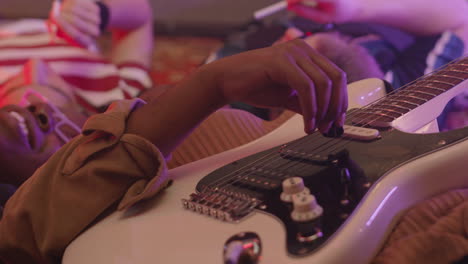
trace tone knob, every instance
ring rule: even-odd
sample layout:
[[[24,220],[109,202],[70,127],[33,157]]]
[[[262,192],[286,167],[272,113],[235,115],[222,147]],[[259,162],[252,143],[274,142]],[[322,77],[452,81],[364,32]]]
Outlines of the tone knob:
[[[292,196],[298,194],[309,194],[310,190],[306,187],[305,186],[302,178],[300,177],[290,177],[292,178],[285,179],[282,183],[282,187],[283,191],[280,196],[280,199],[285,202],[292,202]]]
[[[323,213],[323,208],[318,204],[314,195],[310,194],[297,194],[293,196],[293,204],[294,208],[291,214],[292,219],[297,222],[306,222],[314,220],[320,217]]]

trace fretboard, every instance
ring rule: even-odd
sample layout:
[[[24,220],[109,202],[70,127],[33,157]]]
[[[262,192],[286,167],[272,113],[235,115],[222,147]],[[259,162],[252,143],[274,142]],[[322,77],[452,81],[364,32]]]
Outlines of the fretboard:
[[[433,73],[427,75],[405,86],[386,96],[380,100],[370,105],[360,109],[356,112],[354,112],[352,120],[354,124],[381,124],[378,126],[390,126],[393,121],[398,118],[424,104],[453,88],[468,79],[468,57],[467,57],[451,63]]]

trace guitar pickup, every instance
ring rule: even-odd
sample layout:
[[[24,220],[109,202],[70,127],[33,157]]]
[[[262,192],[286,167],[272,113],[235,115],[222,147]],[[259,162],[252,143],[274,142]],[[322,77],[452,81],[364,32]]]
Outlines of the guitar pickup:
[[[290,159],[295,159],[313,162],[319,164],[325,164],[329,163],[332,158],[337,153],[331,153],[327,151],[311,151],[304,149],[301,145],[301,149],[292,148],[288,145],[284,145],[279,149],[279,153],[285,158]],[[371,141],[380,138],[380,132],[376,129],[366,128],[348,125],[343,125],[343,133],[340,137],[351,139],[363,141]],[[340,140],[340,138],[336,138],[336,140]]]
[[[346,125],[343,126],[344,130],[343,137],[345,137],[358,140],[367,141],[371,141],[380,138],[380,134],[379,130],[375,129],[361,127]]]
[[[292,149],[286,148],[289,146],[285,146],[279,150],[279,152],[282,156],[283,157],[289,159],[297,159],[302,160],[309,161],[320,164],[325,164],[329,162],[329,158],[328,153],[310,153],[306,151],[299,151]]]

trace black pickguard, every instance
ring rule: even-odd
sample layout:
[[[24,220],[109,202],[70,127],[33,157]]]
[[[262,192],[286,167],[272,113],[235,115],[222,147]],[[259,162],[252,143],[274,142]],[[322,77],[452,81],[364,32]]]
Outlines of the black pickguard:
[[[326,242],[346,220],[360,202],[370,186],[383,177],[391,170],[406,163],[457,142],[467,139],[468,133],[468,128],[448,132],[429,134],[410,134],[394,130],[386,131],[381,131],[381,138],[370,142],[357,141],[343,138],[337,139],[332,139],[314,135],[310,135],[286,144],[287,147],[296,145],[303,152],[314,151],[310,145],[316,146],[334,141],[341,146],[333,152],[328,154],[332,156],[325,162],[321,162],[294,156],[285,155],[281,150],[285,148],[284,144],[234,162],[216,170],[203,178],[197,185],[197,191],[202,191],[204,187],[219,183],[220,179],[229,186],[231,191],[245,194],[263,200],[263,205],[256,208],[275,216],[283,222],[287,233],[287,249],[290,255],[301,256],[309,254]],[[293,176],[300,176],[324,210],[320,227],[324,236],[310,243],[299,243],[296,236],[302,226],[292,221],[290,215],[293,205],[280,201],[282,179]],[[342,169],[347,168],[351,176],[351,182],[343,182]],[[349,202],[346,206],[341,203],[344,195],[346,185],[349,193],[347,197]],[[264,156],[275,157],[265,162]],[[312,139],[308,145],[302,142]]]

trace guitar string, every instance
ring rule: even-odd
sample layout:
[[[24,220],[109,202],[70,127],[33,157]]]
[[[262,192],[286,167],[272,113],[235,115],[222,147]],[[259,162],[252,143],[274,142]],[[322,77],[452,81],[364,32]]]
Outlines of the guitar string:
[[[409,84],[404,87],[402,87],[399,89],[397,89],[401,92],[403,92],[402,89],[405,89],[412,85],[410,84]],[[381,99],[384,99],[390,95],[394,94],[397,92],[395,91],[391,93],[385,97]],[[310,141],[312,137],[305,137],[305,139],[310,139]],[[328,141],[330,142],[333,141],[338,141],[332,139]],[[245,177],[245,175],[242,175],[238,177]],[[373,105],[375,104],[379,102],[377,102],[369,105]],[[428,77],[427,75],[423,77],[425,78]],[[445,70],[448,67],[444,67]],[[403,97],[398,95],[397,97]],[[298,144],[302,142],[298,141]],[[262,159],[261,157],[260,159],[256,161],[258,161]],[[243,173],[248,172],[249,172],[248,170]],[[236,171],[243,169],[241,168]],[[421,80],[421,78],[420,78],[417,80]],[[293,163],[292,161],[288,163]],[[305,164],[302,166],[306,166],[306,164]],[[221,186],[219,183],[218,186]],[[381,101],[383,100],[379,100],[377,101]],[[432,76],[433,74],[429,75]],[[245,166],[243,167],[248,167],[246,166]],[[275,168],[273,169],[278,169],[276,168]],[[275,157],[277,156],[276,154]],[[414,83],[413,81],[412,83]],[[267,154],[266,156],[268,156]],[[283,158],[282,160],[284,160]],[[227,176],[229,176],[228,174]],[[359,111],[358,112],[359,114]],[[286,164],[287,166],[287,163]],[[232,182],[231,183],[232,185]]]
[[[452,64],[444,66],[430,74],[424,76],[406,85],[382,98],[374,103],[374,102],[363,109],[372,107],[375,108],[374,104],[379,104],[386,100],[390,98],[395,101],[401,98],[407,98],[404,96],[415,91],[408,89],[413,87],[415,83],[422,81],[427,81],[428,77],[434,76],[434,74],[441,72],[448,71],[452,73],[455,71],[452,69],[448,69],[457,61],[453,61]],[[338,143],[331,146],[323,146],[322,149],[317,150],[314,152],[319,152],[336,153],[339,151],[343,150],[346,145],[352,142],[352,140],[347,140],[343,141],[343,138],[337,138]],[[456,84],[450,84],[452,87],[444,91],[444,92],[449,90],[459,84],[465,80],[455,76],[449,76],[445,75],[445,77],[451,77],[452,79],[456,79],[463,80]],[[295,170],[299,171],[305,167],[308,167],[307,164],[303,164],[303,166],[295,166]],[[401,116],[393,118],[395,120],[412,110],[405,113],[396,112]],[[425,102],[415,107],[421,106],[429,100],[420,100]],[[442,93],[437,94],[430,95],[434,98]],[[366,125],[372,124],[374,120]],[[454,66],[459,66],[458,64]],[[341,142],[343,144],[338,144]],[[388,133],[392,133],[391,131]],[[418,86],[415,87],[418,88]]]
[[[418,90],[421,86],[417,85],[418,82],[423,81],[423,82],[427,81],[427,77],[423,80],[417,80],[419,81],[413,83],[409,88],[413,88],[414,87],[416,89],[407,89],[396,94],[392,94],[391,96],[388,96],[387,101],[394,101],[403,102],[408,96],[409,95],[416,92],[416,93],[420,92]],[[412,102],[412,104],[417,105],[416,107],[418,107],[426,103],[444,92],[448,91],[460,83],[456,83],[458,84],[451,84],[452,87],[440,93],[428,93],[426,94],[432,97],[432,98],[428,100],[424,99],[416,99],[423,102],[421,103],[416,103]],[[412,110],[407,111],[403,110],[404,111],[394,110],[394,113],[397,113],[398,117],[391,117],[395,120],[412,111]],[[337,147],[333,148],[330,149],[332,153],[337,150]],[[447,68],[442,69],[445,71],[446,69]],[[380,102],[379,104],[380,106],[382,102]],[[433,76],[435,75],[430,75]],[[375,105],[374,108],[375,110]]]
[[[389,97],[393,95],[397,94],[395,100],[400,97],[404,97],[404,95],[400,95],[400,93],[408,92],[406,89],[411,86],[418,81],[426,79],[434,75],[434,72],[432,73],[424,76],[414,81],[391,92],[385,96],[366,106],[361,108],[357,108],[356,115],[362,114],[362,111],[358,111],[361,109],[365,109],[370,108],[375,105],[385,100]],[[273,151],[272,153],[267,154],[252,162],[228,174],[214,182],[208,185],[211,186],[217,184],[218,189],[224,183],[217,183],[223,180],[229,178],[228,181],[232,180],[232,175],[237,173],[241,170],[261,161],[264,163],[270,161],[267,156],[272,156],[272,158],[280,156],[278,160],[284,161],[285,159]],[[314,134],[304,137],[298,140],[292,145],[301,145],[304,143],[301,141],[312,141],[312,138],[316,138],[320,137],[318,132]],[[327,144],[335,142],[340,143],[343,141],[335,138],[331,138],[325,143],[321,145],[323,146]],[[446,69],[451,66],[458,61],[455,61],[437,70],[435,72],[440,72]],[[379,116],[365,124],[368,125],[382,117]],[[297,162],[289,161],[283,165],[288,165],[288,163],[293,163],[297,164]],[[353,114],[348,116],[348,120],[354,118]],[[344,146],[350,143],[351,141],[341,144]],[[244,171],[248,173],[251,169],[250,168]],[[304,164],[303,167],[309,166],[311,165]],[[245,175],[241,175],[240,177],[245,177]],[[255,167],[259,167],[257,163]],[[362,120],[358,123],[363,123]],[[236,181],[242,180],[241,178]],[[234,184],[231,181],[230,184]],[[335,147],[336,150],[338,147]],[[464,59],[460,59],[460,61]],[[452,86],[456,86],[456,84]],[[315,149],[311,149],[314,151]]]
[[[319,133],[315,132],[312,134],[310,134],[306,136],[296,140],[294,140],[298,142],[296,142],[284,144],[291,147],[299,146],[297,145],[302,145],[307,141],[312,141],[314,145],[315,144],[322,144],[320,145],[326,144],[326,143],[335,141],[336,139],[331,138],[327,140],[329,141],[323,142],[320,141],[314,140],[318,138],[323,139],[323,137],[321,137]],[[264,159],[268,158],[268,156],[278,157],[277,152],[272,152],[274,153],[269,153],[252,162],[253,163],[260,161]],[[349,115],[348,116],[347,120],[353,119],[356,114],[361,114],[359,113],[361,112],[357,111],[356,112]],[[238,172],[240,170],[251,165],[251,163],[250,163],[232,172],[234,174]],[[364,108],[368,107],[374,104],[374,102],[370,104],[363,107]],[[320,146],[316,146],[314,147],[308,147],[314,150]],[[386,96],[390,96],[390,95],[395,92],[393,90],[392,92],[386,95]],[[216,181],[212,183],[211,182],[210,186],[215,184],[217,183]],[[225,178],[223,177],[219,179],[217,180],[219,181]],[[354,110],[355,109],[350,109],[350,111]],[[399,90],[403,89],[403,87],[399,89]],[[229,174],[225,176],[230,176]],[[264,160],[267,161],[271,161],[269,160]]]
[[[434,73],[432,73],[416,80],[403,87],[392,93],[390,93],[381,100],[375,102],[365,107],[370,108],[375,108],[375,105],[381,104],[385,100],[402,101],[401,98],[406,98],[407,95],[412,93],[416,90],[410,90],[407,88],[412,88],[415,83],[422,81],[427,81],[428,76],[434,76]],[[335,153],[338,149],[343,147],[344,145],[336,144],[334,146],[324,145],[322,149],[318,150],[318,152],[323,151],[325,148],[328,153]],[[453,73],[454,71],[453,69],[449,69],[452,64],[437,70],[436,73],[443,72],[448,70]],[[391,117],[395,120],[407,113],[413,109],[409,109],[406,113],[398,112],[398,117]],[[450,77],[453,79],[463,80],[464,79],[454,76],[444,76],[446,77]],[[429,100],[420,100],[424,102],[421,104],[413,104],[417,107],[427,102]],[[452,87],[444,91],[444,92],[459,84],[460,83],[453,84],[452,82],[451,85]],[[441,94],[441,93],[437,94],[433,94],[431,95],[433,98]],[[343,141],[345,145],[349,141],[347,141]],[[417,89],[420,86],[416,86]],[[362,108],[365,109],[367,108]],[[371,123],[374,121],[370,122]]]
[[[232,175],[237,174],[242,170],[246,168],[243,175],[239,175],[239,178],[244,178],[250,174],[244,174],[250,172],[253,164],[258,165],[254,167],[259,167],[259,169],[264,169],[261,166],[268,162],[271,162],[266,165],[274,164],[271,159],[277,159],[274,161],[285,161],[285,159],[277,156],[279,155],[274,151],[273,151],[255,160],[232,172],[211,183],[208,187],[213,188],[212,186],[219,187],[231,180],[232,180]],[[315,145],[315,143],[320,144],[320,143],[317,139],[323,139],[319,132],[313,132],[315,133],[301,138],[296,141],[287,145],[293,148],[296,146],[303,145],[305,141],[313,141]],[[357,111],[348,116],[348,119],[352,119],[354,116],[354,114],[359,114],[359,111]],[[325,143],[337,141],[333,138],[329,138]],[[286,160],[287,163],[293,164],[295,163],[290,160]],[[243,179],[237,179],[239,180],[229,183],[232,184]],[[282,168],[276,167],[272,169],[280,169]],[[226,179],[226,181],[222,180]]]
[[[271,161],[272,160],[268,158],[278,158],[278,153],[275,151],[271,151],[265,155],[260,157],[257,159],[232,172],[231,173],[224,176],[209,184],[209,187],[213,186],[219,182],[226,178],[230,178],[230,176],[237,173],[241,170],[245,168],[247,168],[248,169],[244,172],[248,172],[253,164],[257,164],[261,166],[262,164],[259,162],[263,162],[263,163]],[[282,145],[285,146],[295,147],[303,144],[303,141],[307,141],[307,139],[313,137],[311,138],[318,139],[323,138],[318,131],[316,131],[311,134],[305,136],[298,139],[294,140],[296,142],[290,142],[286,144]],[[317,140],[313,140],[314,143],[321,144]],[[281,147],[281,146],[277,147],[272,148],[277,148],[278,151]],[[285,159],[280,157],[278,160],[283,160]],[[270,150],[265,150],[268,151],[273,149],[268,149]],[[332,140],[331,138],[328,140]]]
[[[352,140],[350,141],[345,138],[341,137],[336,139],[330,139],[327,143],[320,146],[320,148],[313,149],[314,153],[321,154],[321,153],[332,154],[337,152],[343,150],[346,145],[352,142]],[[383,98],[366,106],[362,108],[357,110],[356,114],[359,115],[364,111],[369,108],[373,108],[380,103],[390,98],[397,92],[392,92],[394,93],[390,93]],[[367,115],[367,119],[360,119],[358,123],[364,127],[371,124],[382,117],[377,114],[375,115]],[[405,97],[400,95],[406,91],[405,89],[410,86],[409,84],[407,87],[401,87],[397,93],[397,97]],[[302,166],[295,166],[295,171],[299,171],[305,167],[309,166],[306,164],[302,164]],[[347,119],[349,125],[353,125],[352,124],[354,120],[353,119],[350,123]],[[291,164],[291,168],[295,164]],[[369,118],[373,116],[375,118]]]
[[[445,77],[454,82],[455,83],[444,83],[451,87],[446,89],[441,93],[433,94],[432,97],[433,98],[451,89],[460,84],[468,79],[468,71],[463,71],[463,67],[467,67],[468,65],[463,63],[468,62],[467,58],[458,60],[435,71],[427,75],[422,78],[419,78],[407,86],[401,88],[409,88],[397,93],[393,93],[392,96],[396,98],[391,98],[393,100],[398,100],[408,94],[415,91],[410,89],[414,87],[414,83],[416,83],[420,81],[424,82],[428,82],[428,77],[439,77],[439,72],[440,73],[445,73],[440,76]],[[301,172],[303,169],[307,169],[310,167],[304,163],[301,165],[298,163],[294,168],[296,174]],[[351,141],[349,141],[341,146],[333,148],[328,149],[329,153],[335,153],[339,150],[342,150],[346,144],[351,143]],[[458,73],[462,73],[462,77],[454,74]],[[421,105],[429,101],[427,100],[420,100],[424,102]],[[390,95],[382,99],[390,98]],[[415,86],[416,89],[421,87],[419,86]],[[399,116],[393,120],[395,120],[402,116]],[[389,134],[393,133],[391,130]],[[403,115],[410,111],[402,114]],[[375,102],[378,104],[380,102]],[[293,165],[289,166],[292,167]]]
[[[428,74],[404,86],[397,90],[393,91],[386,96],[372,103],[365,107],[361,108],[362,109],[370,108],[372,106],[384,100],[388,97],[395,94],[396,93],[406,92],[405,88],[406,89],[413,84],[418,81],[422,79],[424,79],[430,76],[433,76],[433,74]],[[270,160],[265,160],[269,155],[268,153],[267,155],[262,157],[255,161],[250,164],[248,164],[221,178],[218,180],[222,180],[224,178],[231,176],[231,174],[234,174],[246,167],[248,167],[254,163],[257,163],[263,159],[264,159],[264,163],[265,162]],[[314,136],[315,135],[312,135],[308,136],[301,138],[307,140],[311,141]],[[298,140],[295,145],[303,144],[302,140]],[[327,141],[329,142],[338,141],[339,143],[338,139],[331,139]],[[210,184],[210,186],[216,184],[214,183],[218,184],[218,188],[223,183],[219,184],[215,182]],[[274,152],[270,154],[275,157],[279,156]],[[448,68],[449,64],[447,66],[442,68],[444,69]],[[319,137],[317,132],[315,136],[315,137]],[[397,95],[397,97],[402,97],[404,96]],[[373,120],[370,122],[367,124],[371,123],[376,120]],[[362,111],[358,111],[356,113],[358,114]],[[247,170],[244,172],[248,172],[251,170]],[[351,114],[348,119],[348,121],[351,117]],[[290,163],[295,163],[292,161],[290,161]],[[377,117],[376,121],[379,118],[381,117]],[[441,70],[437,70],[438,73]],[[281,160],[285,160],[282,157]]]
[[[209,184],[204,187],[211,191],[215,191],[216,194],[223,194],[223,187],[231,185],[242,180],[246,177],[250,175],[249,172],[254,165],[260,169],[263,169],[270,164],[273,164],[272,160],[275,159],[279,161],[284,162],[284,158],[278,157],[278,153],[275,151],[270,151],[273,149],[269,149],[270,152],[253,161],[248,163]],[[209,200],[213,198],[212,193],[204,194],[203,192],[199,192],[199,202],[204,202]],[[296,140],[297,141],[289,144],[294,145],[300,145],[303,140],[309,136],[311,137],[320,138],[319,133],[315,132],[314,133]],[[240,174],[236,180],[235,174]],[[276,172],[273,172],[273,176],[277,174]]]
[[[452,88],[459,84],[466,79],[456,76],[451,75],[458,71],[452,67],[460,66],[460,64],[454,66],[455,61],[450,65],[448,65],[440,69],[436,70],[436,73],[445,72],[447,71],[452,74],[448,75],[444,74],[444,77],[448,77],[452,79],[462,80],[458,83],[454,84],[452,83],[450,84],[451,88],[443,91],[447,91]],[[405,87],[403,87],[397,90],[401,91],[399,92],[391,94],[382,99],[386,100],[389,98],[395,101],[400,101],[400,99],[405,97],[408,93],[414,92],[414,90],[405,89],[404,92],[400,90]],[[333,147],[327,148],[327,153],[335,153],[343,149],[347,142],[343,142],[346,143],[342,145],[336,144],[334,148]],[[427,81],[429,76],[434,76],[434,71],[433,73],[425,76],[409,84],[404,88],[412,88],[416,82],[423,81]],[[299,172],[302,168],[296,165],[295,169]],[[394,120],[409,112],[404,113],[398,113],[401,114],[399,117],[394,118]],[[437,96],[442,93],[437,94],[432,94],[433,98]],[[428,101],[426,100],[420,100],[424,102],[421,105]],[[376,102],[377,105],[383,102]],[[416,86],[417,89],[420,86]],[[463,72],[462,70],[458,72]],[[349,143],[352,141],[348,141]]]

